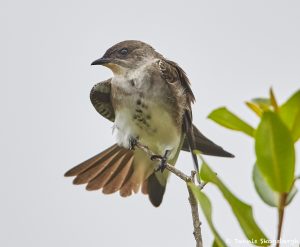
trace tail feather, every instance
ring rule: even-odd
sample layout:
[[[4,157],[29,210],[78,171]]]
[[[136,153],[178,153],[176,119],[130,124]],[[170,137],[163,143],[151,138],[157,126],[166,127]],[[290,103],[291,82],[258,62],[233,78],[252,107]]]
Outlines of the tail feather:
[[[99,154],[87,160],[66,172],[64,176],[76,176],[72,183],[77,184],[87,184],[86,189],[89,190],[95,190],[102,189],[103,194],[110,194],[118,191],[122,197],[126,197],[138,192],[141,187],[142,194],[148,194],[150,200],[153,205],[157,207],[161,204],[165,189],[165,183],[164,179],[160,179],[159,174],[153,174],[154,164],[143,152],[138,150],[134,151],[128,150],[115,144]]]
[[[73,181],[74,184],[83,184],[87,183],[92,180],[99,174],[103,171],[109,166],[111,165],[113,160],[120,154],[121,150],[117,149],[115,149],[110,152],[110,153],[106,155],[101,159],[99,160],[87,169],[79,174],[77,176]]]
[[[126,179],[127,175],[132,167],[133,157],[131,154],[127,154],[124,158],[122,162],[124,165],[119,167],[118,169],[111,178],[108,182],[103,188],[103,190],[102,190],[104,194],[110,194],[120,190]]]
[[[135,176],[134,169],[134,152],[121,147],[115,144],[109,148],[97,155],[87,160],[71,169],[65,173],[65,177],[74,176],[76,177],[73,181],[74,184],[87,184],[86,189],[89,190],[95,190],[102,189],[103,194],[110,194],[115,192],[119,190],[121,196],[125,197],[131,195],[133,191],[136,193],[140,187],[140,183],[135,182],[137,181]]]
[[[157,207],[161,204],[165,190],[166,186],[165,185],[161,185],[154,172],[153,174],[149,176],[148,181],[148,188],[149,198],[152,204],[156,207]]]
[[[134,170],[132,166],[131,167],[131,168],[128,173],[124,181],[124,183],[120,189],[119,194],[121,195],[119,196],[125,197],[130,196],[132,193],[132,188],[130,187],[132,176],[134,172]]]
[[[132,193],[132,185],[130,180],[128,180],[122,187],[120,191],[120,195],[123,197],[127,197],[131,195]]]
[[[97,190],[102,188],[110,179],[118,168],[118,166],[122,165],[122,161],[126,152],[126,150],[125,149],[121,149],[109,162],[106,166],[102,166],[105,167],[94,177],[90,180],[89,180],[87,185],[86,188],[88,190]]]
[[[142,185],[142,189],[141,190],[143,194],[147,195],[148,193],[148,180],[145,180]]]
[[[83,172],[102,159],[108,155],[112,152],[117,148],[117,145],[115,144],[102,152],[85,161],[69,170],[63,175],[67,177],[74,176],[76,176],[81,173]]]

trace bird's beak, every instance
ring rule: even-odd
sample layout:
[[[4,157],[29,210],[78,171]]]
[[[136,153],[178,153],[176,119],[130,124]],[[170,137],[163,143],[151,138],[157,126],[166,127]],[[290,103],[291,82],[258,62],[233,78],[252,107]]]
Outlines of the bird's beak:
[[[111,62],[111,59],[103,57],[101,58],[96,60],[91,63],[91,65],[102,65],[107,64]]]
[[[115,60],[115,59],[107,57],[104,55],[102,58],[98,59],[91,63],[91,65],[102,65],[110,69],[111,69],[114,74],[119,74],[123,72],[123,71],[122,67],[117,64]]]

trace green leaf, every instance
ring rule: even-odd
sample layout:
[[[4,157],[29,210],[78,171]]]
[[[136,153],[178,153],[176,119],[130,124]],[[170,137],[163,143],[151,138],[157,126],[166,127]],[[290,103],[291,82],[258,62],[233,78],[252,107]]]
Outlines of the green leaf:
[[[263,177],[269,186],[274,190],[280,193],[288,193],[292,186],[294,178],[295,164],[295,153],[293,141],[289,131],[286,126],[281,120],[277,114],[273,112],[265,112],[262,117],[261,121],[256,132],[255,139],[255,148],[257,159],[257,165]]]
[[[294,142],[296,142],[300,137],[300,90],[299,90],[281,106],[279,110],[280,116],[284,122],[288,127],[291,131]]]
[[[289,205],[290,203],[298,192],[298,189],[294,186],[288,195],[286,201],[286,205]]]
[[[254,166],[252,175],[255,187],[256,190],[261,199],[267,204],[272,207],[279,207],[280,193],[277,192],[271,189],[270,187],[265,181],[258,168],[256,164]],[[288,195],[286,201],[286,205],[289,205],[290,203],[298,192],[297,187],[296,189],[295,185]]]
[[[212,246],[213,247],[219,247],[223,245],[219,245],[216,240],[214,240]]]
[[[211,203],[209,199],[198,187],[191,183],[189,183],[189,186],[193,193],[195,197],[198,201],[201,207],[209,226],[215,238],[215,242],[217,247],[225,247],[227,246],[218,233],[212,221],[212,207]]]
[[[272,105],[275,112],[278,112],[279,107],[278,106],[278,105],[274,92],[272,88],[271,87],[269,92],[270,96],[270,100],[271,104]]]
[[[251,100],[252,103],[258,106],[261,110],[266,111],[266,110],[270,110],[271,106],[271,100],[268,98],[255,98]]]
[[[245,103],[249,109],[251,109],[257,116],[261,117],[263,112],[263,110],[257,105],[251,102],[247,102],[249,101],[245,102]]]
[[[254,136],[254,128],[242,120],[224,107],[216,109],[209,114],[208,118],[225,127],[233,130],[240,131],[252,137]]]
[[[279,200],[280,194],[277,192],[273,191],[270,187],[265,181],[258,168],[257,165],[254,165],[252,176],[254,182],[255,188],[258,194],[263,201],[267,204],[272,207],[278,207],[279,205]]]
[[[266,243],[267,238],[259,227],[256,223],[253,216],[252,207],[238,199],[235,195],[230,192],[229,190],[223,183],[210,168],[206,163],[203,163],[201,169],[200,175],[203,180],[207,182],[210,182],[216,185],[222,193],[225,198],[229,204],[241,227],[246,237],[254,243],[261,244],[261,240],[266,240],[262,244],[262,246],[270,246]]]

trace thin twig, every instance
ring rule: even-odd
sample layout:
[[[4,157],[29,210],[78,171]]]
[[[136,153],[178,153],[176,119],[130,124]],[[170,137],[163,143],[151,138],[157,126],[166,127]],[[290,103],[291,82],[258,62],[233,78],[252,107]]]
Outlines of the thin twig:
[[[192,180],[190,176],[188,176],[173,166],[167,163],[166,164],[166,169],[168,170],[183,180],[187,183],[187,182],[191,182]],[[138,142],[136,143],[136,147],[137,147],[142,150],[146,153],[147,153],[149,157],[156,155],[155,153],[150,150],[147,146],[142,144]]]
[[[203,247],[202,237],[201,230],[201,222],[199,218],[198,205],[193,193],[187,184],[187,187],[189,195],[189,201],[191,209],[193,223],[194,229],[193,233],[196,243],[196,247]],[[189,176],[185,174],[173,166],[167,163],[166,165],[166,169],[174,174],[185,182],[187,183],[191,183],[195,184],[194,175],[195,177],[196,172],[192,170],[191,176]],[[137,147],[145,152],[150,157],[155,156],[153,155],[157,156],[157,154],[153,153],[148,147],[137,141],[136,146]],[[206,184],[207,183],[201,183],[199,186],[200,189],[203,189]]]
[[[199,218],[198,205],[193,193],[189,187],[188,185],[187,187],[189,194],[189,202],[191,207],[192,217],[193,222],[194,230],[193,234],[196,242],[196,247],[203,247],[202,237],[201,230],[201,223]]]

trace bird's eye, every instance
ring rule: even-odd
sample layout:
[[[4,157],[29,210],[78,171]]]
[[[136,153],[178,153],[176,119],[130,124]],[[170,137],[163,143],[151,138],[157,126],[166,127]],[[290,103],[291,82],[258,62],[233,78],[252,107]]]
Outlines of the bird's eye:
[[[126,48],[122,48],[119,52],[120,54],[124,56],[128,54],[128,49]]]

